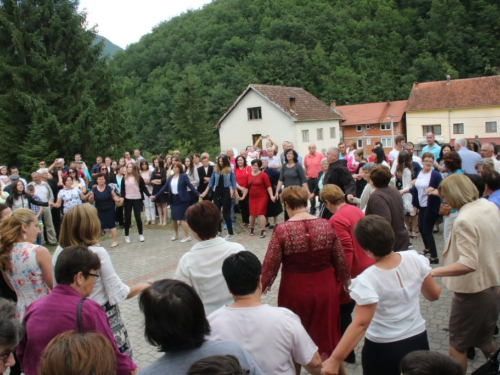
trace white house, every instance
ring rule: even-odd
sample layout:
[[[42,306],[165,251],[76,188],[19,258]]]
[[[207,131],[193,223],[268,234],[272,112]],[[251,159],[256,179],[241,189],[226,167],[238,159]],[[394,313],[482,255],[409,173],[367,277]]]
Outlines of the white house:
[[[293,142],[295,150],[303,157],[308,151],[308,143],[315,143],[318,151],[325,152],[328,147],[337,145],[340,138],[340,122],[343,118],[336,111],[302,88],[254,84],[250,84],[228,109],[215,125],[219,129],[221,149],[225,149],[229,147],[235,148],[239,151],[256,142],[261,135],[269,135],[279,146],[279,151],[282,151],[282,141],[288,141]]]

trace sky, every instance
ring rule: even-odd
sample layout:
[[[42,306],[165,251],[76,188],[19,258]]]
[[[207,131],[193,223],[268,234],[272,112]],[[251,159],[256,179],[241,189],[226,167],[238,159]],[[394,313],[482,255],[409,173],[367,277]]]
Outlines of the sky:
[[[205,4],[210,3],[210,0],[143,0],[139,2],[130,0],[80,0],[80,5],[79,10],[87,10],[87,20],[90,27],[97,24],[97,28],[98,34],[105,37],[113,43],[123,48],[132,43],[138,42],[143,35],[151,32],[152,28],[162,21],[168,20],[190,9],[199,9]]]

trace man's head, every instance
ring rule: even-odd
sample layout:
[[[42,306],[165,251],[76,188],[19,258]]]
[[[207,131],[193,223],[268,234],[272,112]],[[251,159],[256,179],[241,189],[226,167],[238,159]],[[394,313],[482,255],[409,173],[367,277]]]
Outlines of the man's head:
[[[209,158],[206,156],[202,156],[201,161],[201,162],[204,167],[208,167],[209,165]]]
[[[17,167],[15,166],[11,166],[8,168],[8,172],[9,176],[15,175],[19,175],[19,172]]]
[[[40,174],[38,172],[34,172],[31,174],[32,180],[32,181],[38,184],[40,182],[41,178]]]
[[[181,154],[179,150],[174,150],[172,154],[174,156],[180,157],[180,153]]]
[[[41,169],[46,168],[46,162],[44,161],[39,161],[38,164],[38,168]]]
[[[28,185],[26,189],[28,194],[32,197],[35,195],[35,190],[36,192],[35,186],[31,185]]]
[[[483,159],[490,158],[494,156],[494,146],[490,143],[485,143],[483,144],[482,145],[480,151],[481,156]]]
[[[125,153],[124,151],[124,158],[126,159],[130,159],[130,154],[127,150]],[[101,159],[101,164],[102,162],[102,157]],[[98,164],[100,164],[99,162]]]
[[[76,163],[75,161],[71,161],[69,165],[69,168],[72,169],[76,169]]]
[[[111,166],[111,162],[112,162],[111,158],[109,156],[105,158],[105,165],[109,168]]]
[[[500,174],[494,170],[485,173],[483,173],[482,177],[485,183],[486,188],[486,192],[489,196],[490,195],[494,192],[500,189]]]
[[[377,147],[382,147],[382,143],[379,141],[375,143],[374,148]]]
[[[82,159],[81,154],[77,153],[79,154],[75,154],[74,159],[76,162],[81,161]]]
[[[247,154],[248,154],[246,150],[241,150],[240,153],[240,155],[244,157],[245,159],[247,158]]]
[[[140,150],[136,149],[134,151],[134,156],[137,158],[141,156]]]
[[[235,296],[243,296],[255,293],[257,290],[262,288],[261,281],[261,272],[262,268],[261,263],[257,257],[252,253],[248,251],[241,251],[227,257],[224,261],[222,267],[222,272],[231,294]]]
[[[396,149],[401,150],[402,150],[405,143],[405,137],[403,135],[399,135],[395,137],[395,139]]]
[[[293,142],[287,142],[287,148],[285,149],[294,149],[294,145]]]
[[[283,141],[282,144],[282,149],[285,150],[288,148],[288,143],[290,142],[286,141]]]
[[[232,148],[228,148],[226,151],[226,155],[231,159],[235,158],[234,157],[234,152]]]
[[[432,132],[428,132],[426,135],[426,141],[428,145],[432,147],[434,145],[435,141],[435,137],[433,133]]]
[[[458,151],[463,147],[466,148],[467,146],[467,140],[463,138],[456,138],[455,141],[455,150]]]
[[[338,148],[340,152],[340,154],[345,155],[346,153],[346,144],[344,142],[340,142],[338,145]]]
[[[96,164],[98,165],[102,164],[103,160],[102,156],[97,156],[96,159]]]
[[[339,156],[340,152],[339,148],[335,147],[330,147],[327,151],[327,152],[326,156],[329,164],[330,164],[339,160]]]
[[[462,375],[463,371],[459,363],[455,360],[447,356],[440,353],[426,350],[417,350],[408,354],[401,360],[400,367],[400,371],[402,375],[427,375],[431,374],[450,375]]]
[[[76,169],[81,170],[83,169],[83,161],[76,161]]]
[[[315,154],[316,150],[316,145],[314,143],[310,143],[308,147],[309,153],[313,156]]]
[[[403,149],[407,151],[410,155],[412,158],[414,149],[414,144],[411,142],[406,142],[403,147]]]

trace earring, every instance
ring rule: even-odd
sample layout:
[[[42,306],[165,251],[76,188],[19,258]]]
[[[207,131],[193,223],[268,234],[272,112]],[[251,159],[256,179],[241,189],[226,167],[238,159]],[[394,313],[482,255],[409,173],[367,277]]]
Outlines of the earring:
[[[23,234],[23,239],[26,240],[27,239],[27,235],[25,234]]]

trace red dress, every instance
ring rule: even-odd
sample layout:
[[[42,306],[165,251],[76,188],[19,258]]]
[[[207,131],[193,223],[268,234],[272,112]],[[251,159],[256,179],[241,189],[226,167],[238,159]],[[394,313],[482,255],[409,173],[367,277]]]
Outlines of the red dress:
[[[334,228],[327,220],[319,218],[310,220],[296,221],[287,221],[276,226],[273,232],[263,264],[262,275],[263,291],[268,292],[275,279],[282,263],[281,281],[278,295],[278,306],[288,308],[299,316],[303,325],[318,348],[322,361],[329,357],[339,342],[341,337],[338,284],[349,278],[349,269],[341,245]]]
[[[247,188],[249,188],[249,212],[251,216],[266,215],[269,196],[267,189],[271,187],[271,184],[269,178],[265,173],[261,172],[258,176],[254,176],[250,173],[247,178]]]

